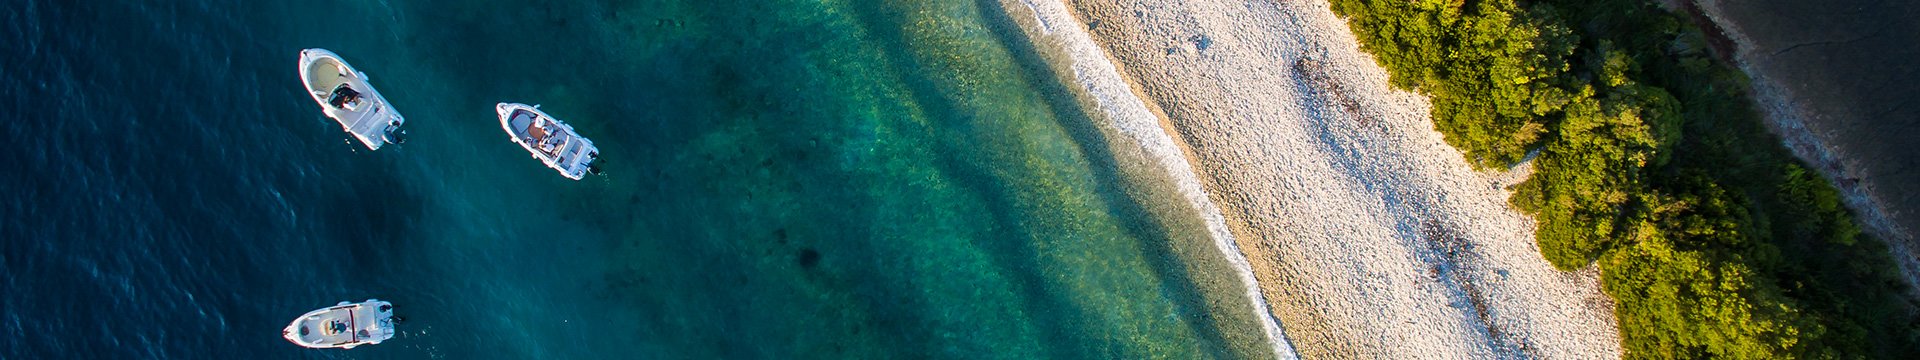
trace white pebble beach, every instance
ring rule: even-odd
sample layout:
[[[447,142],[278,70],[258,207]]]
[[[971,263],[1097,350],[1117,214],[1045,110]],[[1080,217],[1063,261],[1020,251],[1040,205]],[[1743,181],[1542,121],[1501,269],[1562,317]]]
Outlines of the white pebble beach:
[[[1074,89],[1118,142],[1139,147],[1159,164],[1211,230],[1224,256],[1239,266],[1256,309],[1269,321],[1267,335],[1283,358],[1618,358],[1621,354],[1611,301],[1599,288],[1596,269],[1562,273],[1538,253],[1532,220],[1509,205],[1507,187],[1525,178],[1526,165],[1499,172],[1479,172],[1433,128],[1425,98],[1389,87],[1387,73],[1362,51],[1345,22],[1320,1],[1272,1],[1000,0],[1055,69],[1073,77]]]

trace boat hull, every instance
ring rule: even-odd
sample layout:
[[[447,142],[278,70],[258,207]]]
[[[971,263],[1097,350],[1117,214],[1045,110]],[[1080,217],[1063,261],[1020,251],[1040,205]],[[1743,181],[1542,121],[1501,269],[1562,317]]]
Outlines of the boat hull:
[[[396,334],[391,303],[374,299],[358,303],[342,302],[334,306],[311,311],[293,320],[283,331],[283,337],[297,345],[309,348],[337,348],[348,349],[363,345],[380,343],[391,338]]]
[[[299,65],[302,82],[311,98],[322,108],[324,114],[338,123],[350,134],[370,150],[377,150],[386,145],[397,142],[397,132],[406,120],[369,82],[366,74],[353,68],[337,55],[326,49],[302,49]]]
[[[598,149],[591,141],[578,135],[572,127],[533,106],[517,103],[498,103],[495,108],[503,129],[514,143],[518,144],[535,158],[569,179],[579,180],[593,170],[592,163],[597,159]]]

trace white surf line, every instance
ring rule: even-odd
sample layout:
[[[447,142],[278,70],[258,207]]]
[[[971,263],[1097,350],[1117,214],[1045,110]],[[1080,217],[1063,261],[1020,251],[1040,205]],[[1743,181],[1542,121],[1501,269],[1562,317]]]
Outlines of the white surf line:
[[[1281,359],[1299,359],[1277,319],[1273,317],[1248,261],[1237,245],[1219,207],[1211,201],[1183,151],[1161,125],[1160,119],[1131,90],[1113,63],[1085,30],[1078,26],[1055,27],[1051,24],[1081,24],[1060,0],[1018,0],[1024,7],[1032,12],[1039,29],[1026,29],[1036,45],[1051,45],[1069,57],[1074,77],[1081,89],[1095,100],[1097,106],[1111,122],[1110,126],[1139,144],[1176,183],[1177,190],[1201,216],[1216,247],[1232,265],[1245,290],[1245,295],[1254,306],[1252,310],[1259,321],[1275,354]],[[1001,6],[1009,12],[1015,12],[1018,7]],[[1009,18],[1019,18],[1018,14],[1009,14]]]

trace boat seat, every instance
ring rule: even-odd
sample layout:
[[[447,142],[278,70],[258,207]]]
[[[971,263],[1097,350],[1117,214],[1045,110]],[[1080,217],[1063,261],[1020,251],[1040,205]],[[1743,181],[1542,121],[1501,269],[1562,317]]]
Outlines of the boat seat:
[[[332,98],[329,99],[329,103],[336,107],[352,110],[360,103],[360,92],[356,91],[348,84],[343,83],[334,89]]]

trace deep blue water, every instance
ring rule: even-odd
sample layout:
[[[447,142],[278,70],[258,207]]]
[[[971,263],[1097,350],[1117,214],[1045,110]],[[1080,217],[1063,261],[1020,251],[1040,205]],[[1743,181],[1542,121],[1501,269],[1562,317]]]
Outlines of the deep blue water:
[[[9,146],[0,157],[0,358],[505,358],[1028,358],[1243,357],[1265,348],[1226,274],[1187,222],[1155,218],[1167,207],[1124,179],[1083,117],[985,4],[965,1],[471,1],[13,0],[0,6],[0,140]],[[361,69],[407,118],[407,142],[372,153],[354,143],[303,94],[295,67],[299,49],[330,48]],[[490,108],[499,101],[538,103],[600,144],[609,175],[570,182],[537,163],[501,134]],[[281,340],[278,330],[299,313],[344,300],[392,300],[407,321],[389,343],[343,351],[301,349]]]

